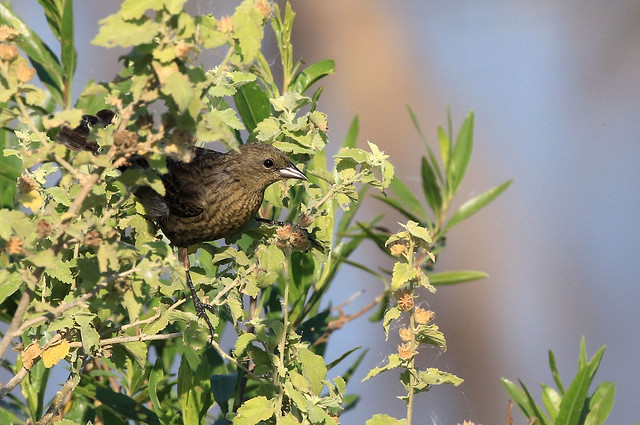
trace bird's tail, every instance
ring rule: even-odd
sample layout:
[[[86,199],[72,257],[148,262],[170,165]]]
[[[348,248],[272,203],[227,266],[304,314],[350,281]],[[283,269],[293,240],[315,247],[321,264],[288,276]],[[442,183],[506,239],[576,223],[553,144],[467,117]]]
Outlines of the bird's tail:
[[[104,127],[112,123],[115,113],[109,109],[104,109],[97,112],[96,115],[83,115],[79,126],[73,129],[65,126],[57,136],[57,141],[72,150],[77,151],[86,150],[91,152],[97,154],[100,146],[94,141],[89,141],[89,136],[92,128],[97,127]]]

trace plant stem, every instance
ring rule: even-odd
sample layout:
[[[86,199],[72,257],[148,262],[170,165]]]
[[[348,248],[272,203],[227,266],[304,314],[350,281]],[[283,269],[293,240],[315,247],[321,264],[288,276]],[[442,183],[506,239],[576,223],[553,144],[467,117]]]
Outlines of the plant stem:
[[[280,389],[275,409],[276,423],[278,423],[282,416],[282,407],[284,396],[284,383],[286,376],[280,376],[279,370],[285,371],[285,350],[289,324],[288,309],[288,301],[290,278],[289,274],[286,272],[285,279],[285,285],[282,304],[283,312],[283,329],[281,339],[279,343],[279,367],[276,369],[276,373]],[[291,250],[287,249],[287,265],[291,267]]]

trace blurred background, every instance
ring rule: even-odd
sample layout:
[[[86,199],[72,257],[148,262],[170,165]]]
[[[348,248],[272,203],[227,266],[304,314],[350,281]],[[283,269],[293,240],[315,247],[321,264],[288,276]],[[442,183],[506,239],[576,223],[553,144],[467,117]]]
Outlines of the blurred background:
[[[426,351],[420,355],[421,367],[438,367],[466,379],[460,387],[438,387],[418,396],[414,417],[415,424],[455,424],[466,419],[485,425],[506,423],[507,397],[498,378],[522,379],[539,401],[539,382],[554,383],[548,368],[548,348],[553,350],[566,385],[576,372],[580,338],[585,335],[589,357],[602,345],[608,345],[596,381],[617,381],[617,397],[608,424],[627,424],[640,422],[640,369],[637,364],[640,353],[639,277],[640,237],[640,4],[636,1],[597,2],[565,1],[402,2],[325,0],[321,2],[293,1],[296,18],[293,41],[295,56],[308,64],[331,57],[337,64],[337,73],[324,80],[325,89],[318,108],[330,116],[330,150],[337,151],[354,116],[360,119],[360,147],[369,139],[390,154],[398,175],[420,195],[419,158],[426,151],[411,123],[405,105],[413,107],[429,140],[437,147],[436,127],[446,124],[446,107],[450,108],[456,130],[470,109],[476,111],[475,150],[456,205],[510,178],[516,182],[484,210],[452,230],[436,270],[477,269],[491,274],[483,281],[438,289],[436,294],[417,301],[436,311],[436,321],[448,339],[447,352]],[[371,348],[348,390],[363,396],[356,409],[343,415],[342,424],[362,424],[376,412],[404,418],[406,405],[392,396],[403,392],[393,371],[360,384],[371,367],[380,366],[398,343],[392,338],[386,342],[380,325],[361,318],[333,336],[327,358],[332,360],[354,345]],[[97,32],[97,21],[119,9],[120,2],[75,2],[78,63],[75,97],[89,79],[108,81],[120,70],[117,58],[124,50],[106,50],[89,44]],[[344,309],[351,314],[368,304],[384,287],[374,278],[356,270],[345,270],[330,296],[335,306],[361,290],[365,292]],[[36,0],[14,1],[14,8],[51,45],[55,45]],[[186,5],[194,13],[212,13],[218,17],[232,13],[236,1],[192,0]],[[370,245],[356,256],[371,266],[390,267],[390,261]],[[369,201],[359,217],[364,221],[386,211],[379,202]],[[384,224],[394,231],[400,218],[389,214]],[[516,425],[527,422],[514,410]],[[273,49],[272,62],[280,60]]]

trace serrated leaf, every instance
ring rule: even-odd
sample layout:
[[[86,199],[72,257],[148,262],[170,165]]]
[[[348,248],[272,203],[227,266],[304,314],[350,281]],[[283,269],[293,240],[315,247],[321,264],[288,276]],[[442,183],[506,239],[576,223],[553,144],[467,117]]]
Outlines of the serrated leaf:
[[[262,396],[258,396],[244,402],[239,408],[237,414],[233,419],[233,425],[256,425],[261,421],[265,421],[272,417],[274,413],[274,408],[266,397]]]
[[[74,279],[70,268],[70,264],[61,260],[58,260],[54,267],[46,268],[45,273],[49,276],[57,279],[64,283],[70,284],[74,284]]]
[[[322,382],[326,377],[327,370],[323,358],[316,354],[305,348],[301,348],[299,351],[298,360],[300,361],[302,368],[302,373],[309,383],[312,390],[315,395],[319,396],[322,390],[323,386]]]
[[[406,419],[399,420],[391,416],[384,414],[374,414],[370,419],[366,421],[365,425],[402,425],[406,424]]]
[[[444,228],[439,234],[444,234],[455,225],[477,212],[501,194],[514,180],[510,180],[489,190],[488,190],[464,203],[453,215]]]
[[[150,9],[155,10],[161,10],[165,2],[164,0],[126,0],[121,4],[120,15],[126,20],[132,20],[141,18],[145,14],[146,10]]]
[[[383,322],[383,328],[385,332],[385,340],[386,338],[387,340],[388,336],[389,327],[392,321],[396,319],[400,316],[402,312],[399,308],[395,307],[391,307],[384,313]]]
[[[263,36],[262,20],[262,15],[255,6],[253,2],[245,1],[238,6],[233,16],[234,34],[238,41],[238,46],[240,49],[243,63],[249,63],[255,59],[258,54]]]
[[[100,26],[99,31],[95,38],[91,41],[92,44],[107,47],[112,47],[116,46],[127,47],[135,46],[152,42],[162,28],[162,24],[149,20],[139,23],[125,22],[119,14],[113,14],[99,21]]]
[[[391,287],[394,291],[404,286],[408,282],[418,277],[419,270],[413,267],[408,264],[399,262],[394,264],[394,265],[391,283]]]
[[[176,72],[170,74],[165,78],[164,83],[161,89],[162,93],[172,98],[178,107],[179,111],[182,112],[186,110],[189,106],[194,97],[194,89],[184,74]]]
[[[367,380],[378,375],[383,372],[399,367],[402,363],[398,355],[399,354],[392,354],[388,356],[388,360],[387,364],[382,367],[376,367],[370,370],[366,377],[360,382],[363,382]]]
[[[259,122],[256,127],[256,138],[260,141],[264,142],[271,141],[275,140],[281,133],[280,123],[277,119],[273,117],[269,117]]]

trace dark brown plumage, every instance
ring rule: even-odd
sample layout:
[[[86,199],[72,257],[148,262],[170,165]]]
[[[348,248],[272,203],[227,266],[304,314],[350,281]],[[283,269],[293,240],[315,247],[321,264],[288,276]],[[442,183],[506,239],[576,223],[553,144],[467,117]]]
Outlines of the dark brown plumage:
[[[189,163],[170,158],[167,159],[168,173],[162,176],[166,195],[161,196],[148,186],[137,190],[136,195],[145,207],[149,217],[160,225],[165,235],[178,247],[186,246],[205,241],[210,241],[235,234],[253,218],[262,203],[265,189],[271,184],[287,178],[306,179],[303,173],[297,169],[283,152],[269,145],[261,143],[250,143],[242,146],[236,151],[221,153],[201,148],[193,148],[193,158]]]
[[[167,173],[161,176],[165,189],[165,194],[161,195],[148,186],[139,187],[134,193],[145,207],[147,216],[159,225],[165,235],[178,249],[178,255],[185,268],[187,283],[191,291],[197,314],[204,317],[213,336],[214,329],[204,311],[212,307],[199,300],[192,283],[189,271],[188,246],[202,242],[215,240],[233,235],[243,228],[256,214],[262,203],[265,189],[274,182],[290,178],[306,180],[306,176],[296,168],[283,152],[272,146],[262,143],[251,143],[240,146],[239,151],[222,153],[193,146],[191,161],[185,162],[171,157],[167,158]],[[58,134],[58,141],[73,150],[89,150],[97,154],[99,147],[86,141],[93,125],[108,125],[113,117],[112,111],[102,110],[94,116],[85,115],[80,126],[74,129],[65,128]]]

